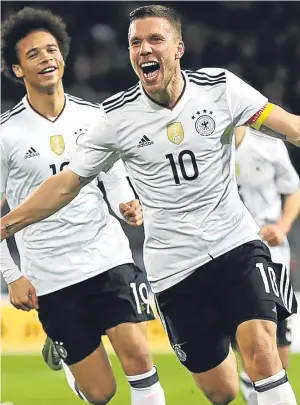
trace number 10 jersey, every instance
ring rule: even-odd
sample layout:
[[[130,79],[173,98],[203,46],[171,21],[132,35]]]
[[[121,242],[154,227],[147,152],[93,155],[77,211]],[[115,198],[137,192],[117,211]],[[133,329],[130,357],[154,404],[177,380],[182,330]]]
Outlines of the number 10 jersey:
[[[243,125],[267,103],[267,99],[254,89],[233,74],[223,69],[201,69],[195,72],[183,71],[185,86],[181,96],[173,108],[169,109],[156,103],[146,95],[140,83],[123,93],[119,93],[103,102],[103,118],[83,136],[69,168],[79,175],[87,177],[105,168],[109,160],[113,160],[113,155],[120,152],[131,175],[144,209],[145,241],[144,257],[146,269],[154,292],[159,292],[166,289],[184,279],[197,268],[212,259],[250,240],[258,239],[258,228],[248,211],[239,198],[235,176],[235,167],[233,130],[235,126]]]

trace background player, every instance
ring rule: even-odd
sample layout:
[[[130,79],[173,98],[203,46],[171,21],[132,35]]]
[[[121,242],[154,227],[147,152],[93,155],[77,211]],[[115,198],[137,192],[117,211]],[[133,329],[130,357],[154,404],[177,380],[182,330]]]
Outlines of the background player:
[[[299,213],[300,207],[300,201],[299,178],[290,160],[286,147],[282,141],[278,139],[267,137],[250,128],[240,127],[235,129],[237,151],[236,156],[236,168],[237,180],[240,194],[244,203],[261,229],[261,234],[271,253],[272,261],[276,263],[283,263],[290,273],[290,250],[287,235]],[[285,370],[288,366],[290,346],[292,341],[291,320],[287,319],[279,323],[277,333],[280,359]],[[246,402],[250,405],[257,403],[256,394],[251,381],[246,372],[242,371],[240,375],[241,379],[241,389]],[[282,207],[282,196],[284,196],[284,201]]]
[[[171,9],[161,6],[145,6],[132,11],[129,32],[130,57],[132,65],[140,80],[138,85],[103,102],[103,113],[81,140],[68,169],[46,181],[21,205],[2,219],[2,239],[31,223],[47,217],[72,201],[84,185],[89,182],[102,170],[107,170],[121,154],[130,170],[143,205],[146,236],[144,258],[149,277],[174,351],[213,404],[225,405],[231,402],[238,390],[238,379],[234,355],[229,351],[231,338],[235,331],[247,372],[255,384],[259,405],[296,405],[295,397],[279,358],[276,343],[276,321],[287,317],[297,309],[292,288],[281,267],[271,262],[268,250],[259,238],[257,225],[240,200],[235,181],[233,127],[248,123],[269,134],[283,133],[287,138],[296,143],[300,141],[300,117],[288,113],[279,107],[270,104],[266,98],[234,75],[223,69],[201,69],[196,72],[181,72],[180,60],[184,52],[180,21]],[[282,278],[282,286],[288,290],[288,303],[280,289],[279,295],[274,277]],[[266,276],[271,289],[266,289],[259,267]],[[43,211],[39,209],[51,196],[51,201]]]
[[[72,204],[50,218],[25,230],[23,234],[21,249],[21,266],[24,277],[20,271],[18,279],[7,277],[11,302],[16,306],[23,309],[37,308],[40,320],[46,333],[52,340],[59,355],[69,367],[76,380],[75,390],[80,397],[96,405],[108,403],[116,390],[116,384],[111,366],[101,340],[102,334],[107,334],[121,362],[131,388],[132,405],[165,405],[164,395],[150,353],[146,337],[145,320],[154,319],[148,299],[146,275],[134,265],[128,241],[118,221],[110,213],[95,180],[79,194]],[[7,75],[24,83],[26,88],[26,95],[13,109],[1,115],[1,193],[5,194],[9,205],[12,209],[20,203],[45,180],[64,170],[79,138],[99,115],[99,106],[64,93],[62,78],[69,45],[69,41],[64,24],[58,17],[47,11],[25,8],[2,23],[2,57]],[[141,212],[127,181],[116,165],[104,178],[108,198],[119,215],[119,203],[128,201],[125,216],[138,226],[141,222]]]

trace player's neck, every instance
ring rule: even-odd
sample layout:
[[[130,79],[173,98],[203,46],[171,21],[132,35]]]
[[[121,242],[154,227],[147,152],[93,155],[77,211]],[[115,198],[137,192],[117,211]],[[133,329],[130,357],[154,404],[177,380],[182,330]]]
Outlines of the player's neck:
[[[185,86],[185,81],[183,77],[179,66],[176,70],[174,75],[170,82],[164,91],[156,94],[149,95],[153,100],[162,105],[170,109],[174,107],[178,100],[181,96]]]
[[[64,90],[61,82],[53,91],[45,92],[43,93],[39,92],[35,89],[31,88],[27,88],[27,96],[30,104],[36,112],[37,111],[41,115],[50,120],[54,119],[59,116],[63,109],[65,104]]]

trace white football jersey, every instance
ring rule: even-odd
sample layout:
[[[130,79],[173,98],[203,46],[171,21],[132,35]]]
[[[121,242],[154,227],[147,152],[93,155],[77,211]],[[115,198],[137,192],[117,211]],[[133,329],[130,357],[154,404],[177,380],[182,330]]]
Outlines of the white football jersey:
[[[133,262],[129,243],[118,221],[111,215],[95,180],[82,189],[78,196],[68,205],[50,217],[38,223],[29,226],[24,230],[20,249],[21,269],[36,288],[38,295],[44,295],[92,277],[118,265]],[[1,116],[1,192],[5,194],[11,210],[22,202],[27,196],[45,180],[67,167],[79,135],[86,132],[93,121],[97,119],[100,111],[99,106],[68,95],[65,95],[66,103],[64,109],[55,121],[51,121],[38,114],[29,104],[26,97],[15,107]],[[126,173],[124,169],[124,178],[128,186],[127,190],[120,192],[120,202],[132,200],[134,195],[126,179]],[[106,175],[111,190],[114,182],[117,188],[120,178],[120,168],[118,167],[114,178],[114,167],[109,174],[113,179]]]
[[[102,170],[107,170],[115,159],[121,156],[130,172],[144,209],[145,242],[144,247],[144,259],[148,277],[154,292],[162,291],[177,283],[192,273],[195,269],[216,257],[250,240],[258,239],[258,227],[239,197],[235,176],[235,146],[233,140],[234,127],[244,124],[267,103],[267,99],[228,70],[213,68],[182,72],[185,80],[185,89],[174,107],[169,109],[157,104],[148,97],[140,84],[103,102],[103,115],[79,140],[79,146],[70,163],[70,169],[81,176],[88,177]]]
[[[253,129],[247,128],[245,136],[242,142],[237,149],[236,154],[236,171],[240,194],[244,203],[256,221],[260,228],[269,223],[274,224],[280,219],[282,211],[282,206],[281,195],[287,195],[295,193],[299,188],[299,177],[290,160],[286,147],[282,141],[278,139],[268,137],[258,132]],[[290,254],[287,239],[284,244],[278,247],[270,247],[273,262],[283,262],[289,269]]]
[[[253,129],[247,128],[243,141],[237,149],[236,154],[236,171],[240,194],[245,204],[260,227],[267,223],[275,223],[281,218],[282,206],[281,195],[287,195],[295,193],[299,188],[299,177],[291,162],[285,145],[281,140],[274,138],[268,137],[258,132]]]

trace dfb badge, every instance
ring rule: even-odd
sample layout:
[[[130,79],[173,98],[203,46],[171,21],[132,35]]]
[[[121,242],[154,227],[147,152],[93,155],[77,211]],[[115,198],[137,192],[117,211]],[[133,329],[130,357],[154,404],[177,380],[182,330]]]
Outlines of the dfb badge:
[[[173,347],[175,353],[180,361],[181,362],[183,363],[184,362],[187,360],[187,356],[185,352],[181,349],[181,345],[179,344],[175,344]]]
[[[214,131],[216,126],[214,119],[212,117],[213,112],[205,109],[201,111],[197,111],[191,118],[196,121],[195,122],[195,128],[198,133],[203,136],[207,136],[211,135]]]
[[[55,341],[54,344],[56,350],[61,358],[64,360],[66,359],[68,354],[66,350],[63,346],[63,342],[61,342]]]

